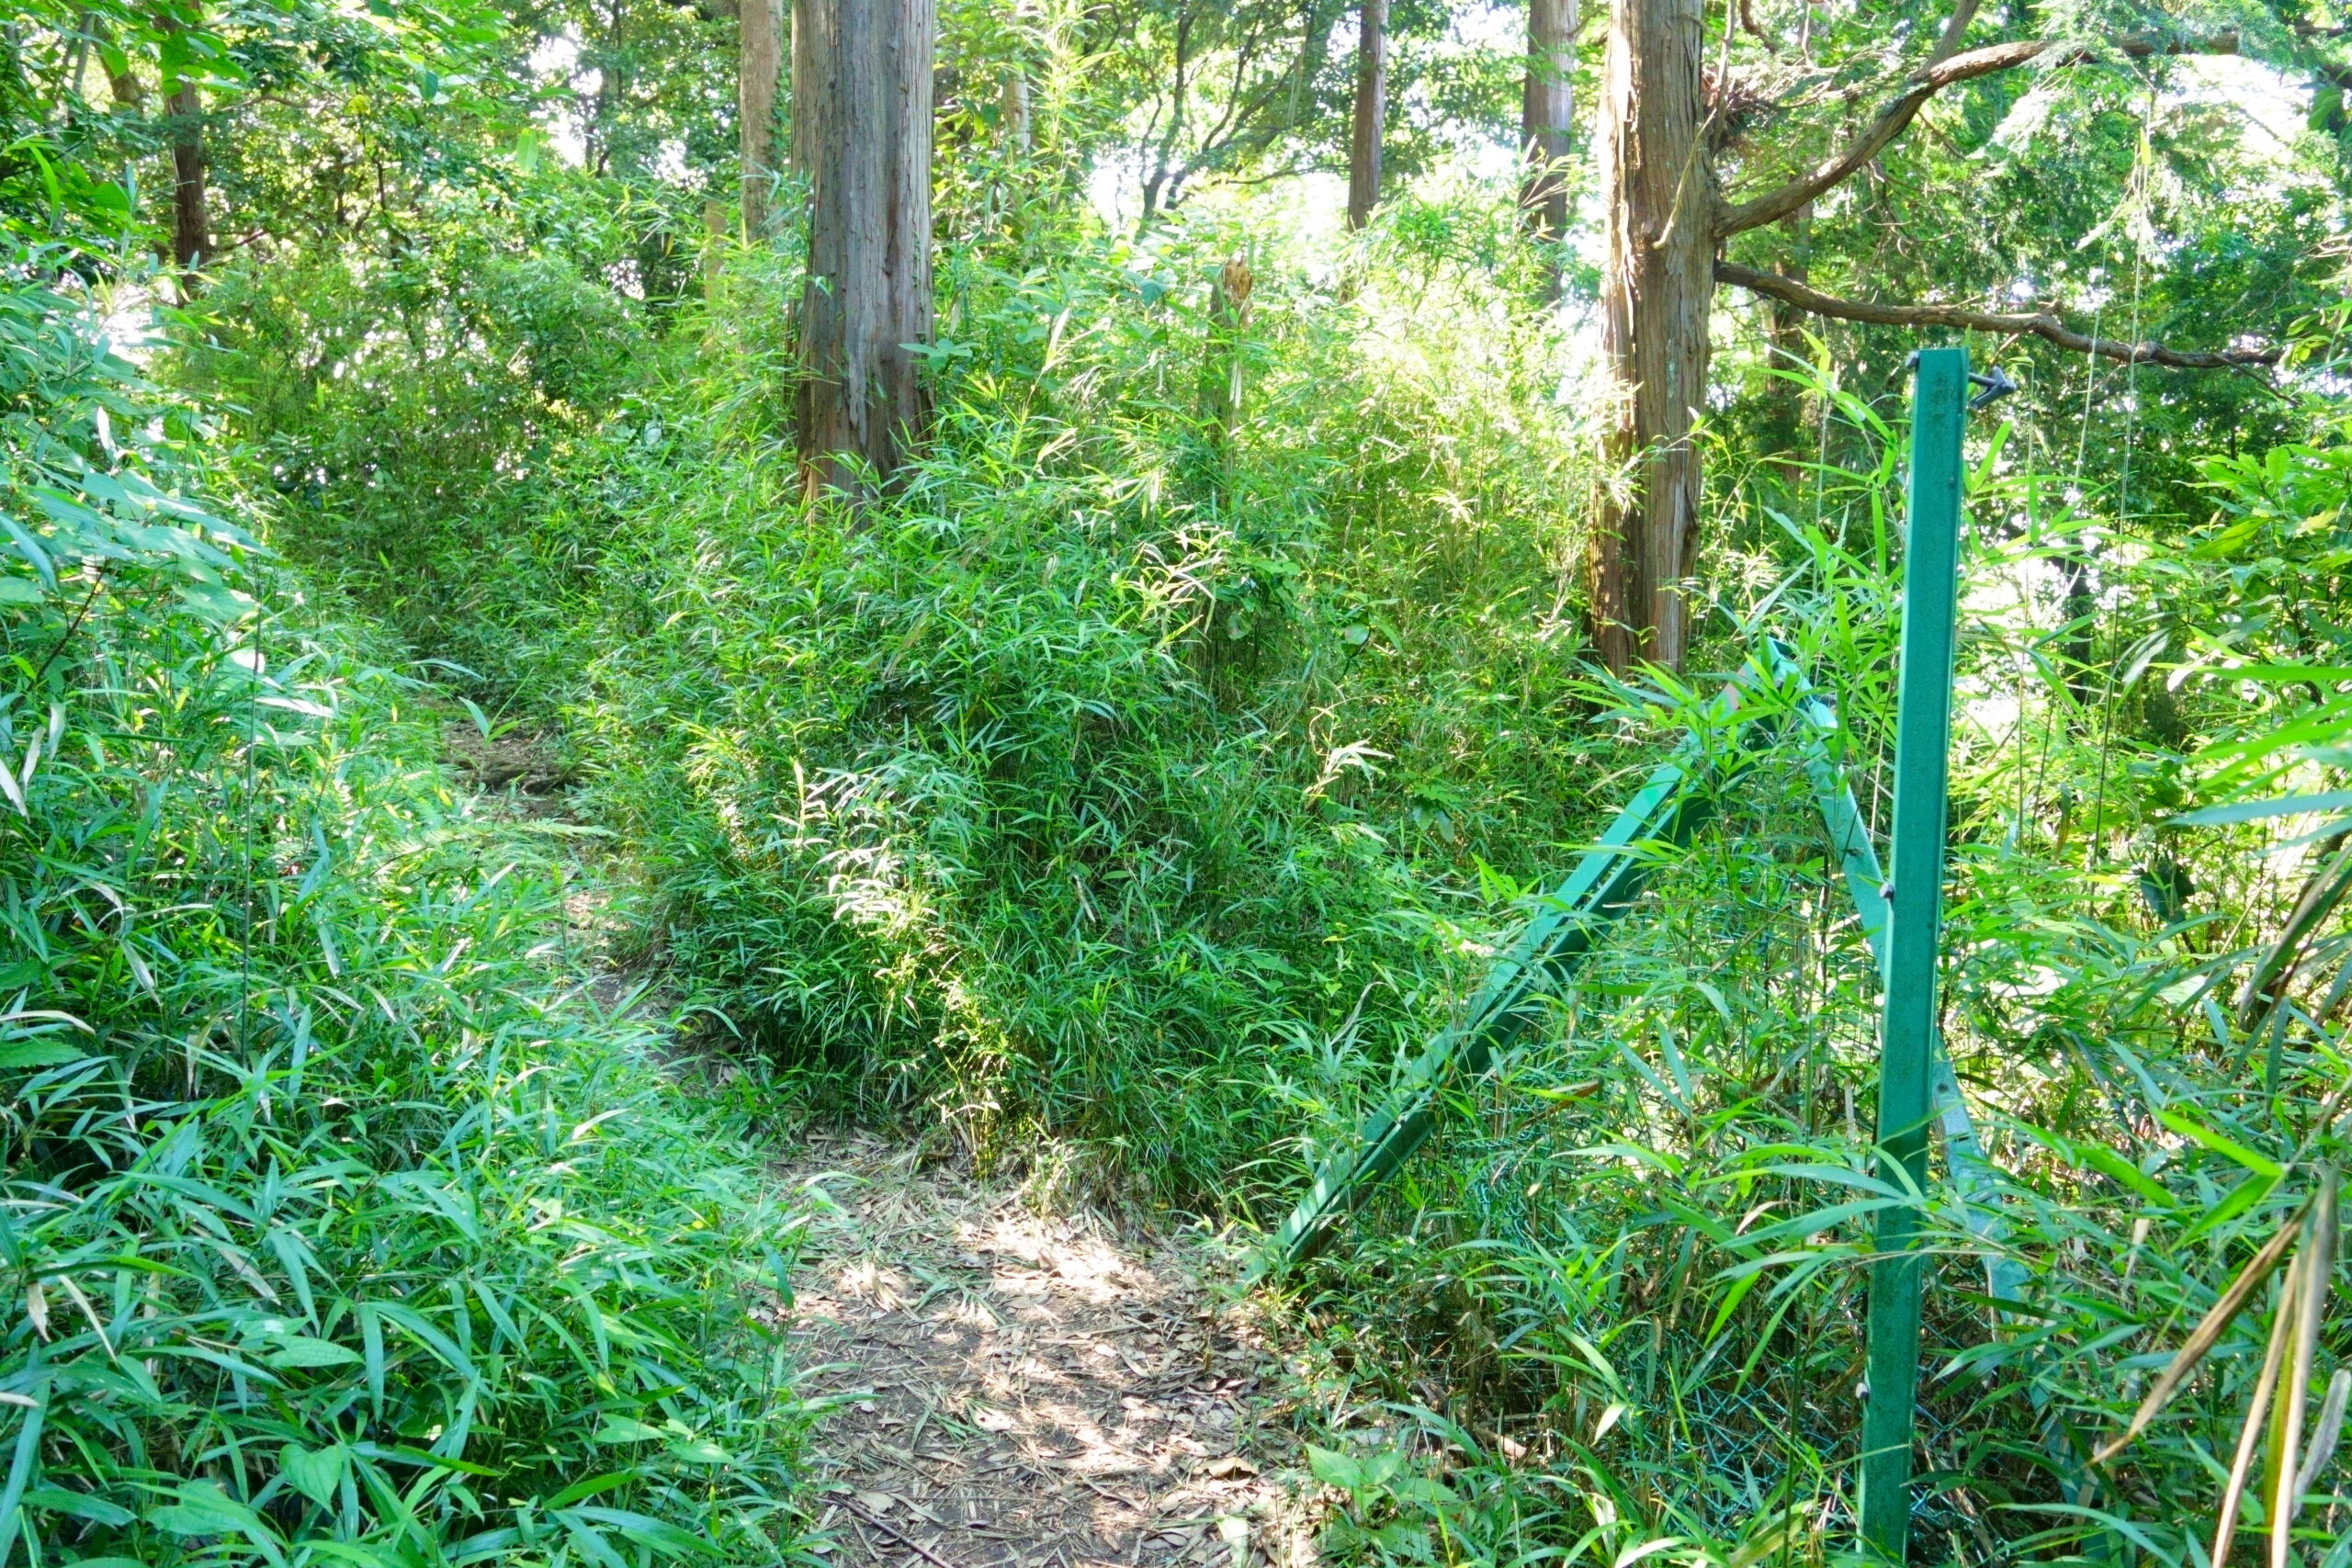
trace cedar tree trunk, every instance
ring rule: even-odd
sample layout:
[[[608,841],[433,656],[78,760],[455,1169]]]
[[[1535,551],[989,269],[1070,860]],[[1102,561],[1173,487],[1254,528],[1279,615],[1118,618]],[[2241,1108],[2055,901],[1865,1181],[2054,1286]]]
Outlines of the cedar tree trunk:
[[[1001,108],[1001,124],[1004,148],[1013,154],[1025,156],[1033,150],[1033,132],[1031,91],[1024,66],[1017,62],[1003,83]]]
[[[1245,257],[1236,254],[1227,259],[1213,280],[1208,315],[1208,335],[1203,365],[1201,398],[1204,430],[1212,447],[1221,457],[1229,448],[1238,425],[1243,393],[1243,339],[1250,319],[1253,275]]]
[[[933,324],[931,175],[934,16],[933,0],[800,0],[793,38],[793,152],[810,186],[808,283],[800,309],[799,450],[808,492],[855,486],[859,462],[887,478],[926,422],[916,350],[931,339]]]
[[[728,229],[726,209],[723,202],[716,198],[707,198],[703,205],[704,243],[700,264],[704,297],[707,302],[716,302],[720,280],[723,275],[724,251]]]
[[[1389,0],[1361,0],[1358,68],[1354,99],[1347,220],[1350,230],[1360,230],[1367,224],[1379,198],[1385,111],[1386,67],[1385,51]]]
[[[1703,0],[1613,0],[1598,138],[1600,187],[1607,208],[1601,348],[1610,399],[1602,438],[1603,480],[1595,502],[1589,582],[1595,649],[1617,671],[1645,659],[1675,669],[1683,660],[1690,631],[1679,584],[1689,569],[1700,498],[1700,463],[1690,435],[1706,395],[1711,298],[1717,279],[1816,316],[1938,331],[1963,330],[2039,337],[2076,353],[2178,368],[2247,369],[2281,363],[2284,344],[2188,351],[2152,342],[2126,344],[2078,333],[2048,310],[1990,311],[1952,304],[1895,304],[1824,295],[1790,272],[1767,273],[1715,254],[1726,239],[1789,219],[1799,228],[1797,273],[1803,272],[1803,230],[1815,200],[1869,166],[1910,127],[1923,107],[1944,89],[2040,62],[2073,67],[2097,56],[2057,37],[2021,38],[1962,50],[1981,0],[1955,0],[1930,49],[1871,118],[1829,155],[1773,189],[1728,204],[1718,197],[1702,108]],[[2237,33],[2121,35],[2112,44],[2125,57],[2238,52]]]
[[[1523,88],[1521,147],[1529,167],[1521,189],[1521,208],[1533,235],[1545,243],[1557,243],[1566,229],[1568,191],[1561,164],[1567,158],[1574,117],[1573,83],[1576,35],[1579,23],[1577,0],[1530,0],[1527,61]],[[1560,271],[1555,258],[1548,269],[1546,299],[1557,300],[1560,293]]]
[[[196,85],[181,80],[165,101],[172,122],[172,149],[174,171],[174,214],[173,255],[184,282],[210,258],[207,165],[203,144],[202,105]]]
[[[1610,400],[1602,439],[1603,479],[1596,500],[1589,587],[1597,649],[1612,671],[1644,660],[1679,668],[1689,631],[1679,587],[1695,530],[1701,467],[1689,436],[1707,389],[1715,197],[1712,169],[1702,141],[1702,0],[1616,0],[1608,40],[1600,124],[1600,186],[1607,209],[1600,344]]]
[[[754,242],[767,234],[777,165],[775,151],[775,122],[783,57],[783,0],[742,0],[740,10],[738,107],[741,212],[744,235]]]

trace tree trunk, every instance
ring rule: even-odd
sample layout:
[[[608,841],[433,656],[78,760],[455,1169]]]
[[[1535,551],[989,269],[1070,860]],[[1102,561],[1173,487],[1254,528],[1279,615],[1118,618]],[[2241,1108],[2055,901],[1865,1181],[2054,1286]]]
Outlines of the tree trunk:
[[[742,228],[747,239],[756,241],[768,233],[777,165],[775,151],[775,107],[782,71],[783,21],[782,0],[741,0],[739,42],[739,154]]]
[[[828,486],[854,489],[862,464],[886,478],[925,424],[925,409],[915,349],[930,340],[933,324],[931,182],[934,15],[933,0],[801,0],[793,37],[793,151],[810,185],[808,281],[800,310],[799,451],[810,495]]]
[[[1359,53],[1354,105],[1347,220],[1350,230],[1360,230],[1367,224],[1379,198],[1385,111],[1386,66],[1385,56],[1388,0],[1361,0]]]
[[[1528,44],[1522,102],[1522,150],[1529,168],[1521,188],[1521,209],[1531,230],[1539,241],[1555,246],[1566,233],[1569,190],[1561,164],[1567,158],[1574,117],[1573,83],[1576,36],[1579,23],[1577,0],[1530,0]],[[1547,265],[1546,300],[1556,300],[1560,297],[1561,273],[1555,254]]]
[[[165,103],[172,122],[171,138],[174,170],[174,212],[173,255],[186,288],[189,277],[210,259],[207,166],[203,142],[202,105],[197,85],[181,79]]]
[[[1595,504],[1589,587],[1595,644],[1607,666],[1621,672],[1643,659],[1677,669],[1683,656],[1689,627],[1679,588],[1694,536],[1701,474],[1690,433],[1705,395],[1713,276],[1714,179],[1702,141],[1702,0],[1616,0],[1608,41],[1600,129],[1600,184],[1607,207],[1605,276],[1601,303],[1602,349],[1610,398],[1602,440],[1603,480]]]
[[[700,267],[704,297],[707,302],[715,303],[718,297],[720,281],[723,276],[727,231],[726,210],[723,203],[716,198],[706,198],[703,207],[704,242]]]
[[[1765,387],[1762,440],[1767,450],[1775,454],[1774,465],[1784,483],[1792,490],[1804,480],[1806,464],[1820,458],[1819,443],[1814,435],[1815,406],[1810,394],[1784,377],[1812,362],[1804,334],[1805,316],[1792,304],[1769,297],[1764,303],[1764,331],[1768,367],[1776,373]],[[1789,258],[1775,270],[1800,283],[1809,282],[1812,206],[1809,202],[1782,223],[1790,238]]]
[[[612,0],[609,20],[602,48],[593,118],[587,130],[586,145],[590,171],[600,175],[615,172],[613,158],[620,118],[622,87],[621,73],[623,12],[622,0]]]
[[[1227,259],[1213,280],[1208,315],[1208,331],[1203,367],[1201,395],[1204,432],[1221,462],[1229,448],[1238,426],[1243,393],[1243,340],[1250,319],[1253,275],[1245,257],[1238,254]]]
[[[118,107],[137,109],[143,102],[144,89],[137,75],[131,69],[126,57],[102,52],[102,63],[110,59],[123,58],[122,69],[118,70],[111,64],[104,64],[112,99]],[[89,26],[103,44],[111,44],[112,37],[103,21],[94,19]]]
[[[1033,133],[1031,91],[1024,65],[1016,62],[1004,82],[1001,95],[1001,119],[1003,143],[1006,151],[1017,156],[1026,156],[1033,149]]]

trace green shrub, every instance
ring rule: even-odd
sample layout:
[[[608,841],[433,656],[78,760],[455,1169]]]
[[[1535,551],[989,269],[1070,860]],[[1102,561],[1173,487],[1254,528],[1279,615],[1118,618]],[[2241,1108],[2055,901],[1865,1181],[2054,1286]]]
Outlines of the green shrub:
[[[203,506],[202,431],[90,340],[75,304],[17,284],[0,295],[0,506],[10,543],[0,558],[0,1130],[6,1135],[0,1292],[15,1303],[0,1349],[0,1399],[14,1427],[0,1498],[0,1540],[25,1533],[34,1556],[146,1562],[776,1561],[787,1551],[797,1405],[775,1319],[797,1229],[769,1194],[742,1135],[665,1079],[649,1028],[600,1009],[562,925],[563,874],[546,840],[478,814],[432,761],[436,716],[347,631],[306,609],[299,583]]]
[[[555,611],[597,542],[514,524],[566,504],[567,453],[620,412],[651,360],[666,353],[640,306],[596,277],[616,238],[565,231],[570,245],[515,243],[465,193],[451,193],[413,247],[390,257],[335,248],[298,251],[223,269],[169,357],[172,376],[251,451],[255,476],[288,502],[283,547],[313,581],[351,597],[411,645],[442,660],[441,674],[485,703],[548,706],[549,694],[515,683],[553,668],[544,650],[570,629]]]
[[[1957,694],[1942,1031],[1995,1168],[1985,1190],[1958,1191],[1944,1139],[1925,1232],[1933,1270],[1922,1345],[1915,1549],[1928,1561],[2201,1561],[2278,1299],[2266,1286],[2149,1431],[2108,1466],[2090,1462],[2246,1262],[2352,1155],[2342,1113],[2352,936],[2321,924],[2288,942],[2287,910],[2342,888],[2342,795],[2326,793],[2352,721],[2341,686],[2352,626],[2318,600],[2349,561],[2343,413],[2320,407],[2308,443],[2199,465],[2212,486],[2211,520],[2132,527],[1996,440],[1976,451]],[[1315,1472],[1348,1495],[1334,1552],[1362,1562],[1619,1561],[1636,1551],[1693,1564],[1835,1558],[1849,1540],[1872,1224],[1893,1196],[1871,1175],[1879,984],[1802,771],[1784,750],[1745,775],[1705,832],[1488,1085],[1461,1086],[1433,1145],[1301,1285],[1326,1418]],[[1883,821],[1895,632],[1901,453],[1886,428],[1849,400],[1839,412],[1877,461],[1806,477],[1826,494],[1815,521],[1742,519],[1783,534],[1770,619],[1842,708],[1855,788]],[[2092,527],[2115,531],[2100,563],[2111,604],[2093,642],[2068,617],[2063,565]],[[1627,698],[1622,716],[1638,732],[1697,728],[1696,698],[1665,689]],[[2323,1470],[2296,1532],[2331,1565],[2352,1551],[2326,1499],[2340,1484]],[[2314,1408],[2348,1347],[2339,1311],[2319,1334]],[[2249,1008],[2255,976],[2294,970],[2269,1011]],[[1987,1261],[2018,1294],[1996,1308]]]
[[[1543,866],[1583,822],[1593,773],[1575,694],[1572,503],[1587,480],[1576,410],[1558,399],[1559,347],[1478,265],[1407,235],[1369,240],[1341,299],[1314,264],[1209,225],[1162,232],[1146,247],[1039,211],[1017,241],[987,238],[943,251],[936,427],[915,470],[865,514],[801,504],[785,424],[791,400],[788,307],[801,278],[790,249],[739,252],[712,306],[683,311],[672,339],[600,412],[570,403],[526,463],[452,443],[425,457],[393,427],[424,428],[423,415],[342,409],[374,382],[473,382],[477,348],[399,329],[341,330],[343,284],[270,275],[284,301],[198,366],[255,412],[248,429],[273,448],[347,437],[334,472],[374,475],[290,520],[296,544],[430,655],[464,664],[546,718],[559,707],[648,884],[646,942],[697,1004],[838,1101],[940,1116],[978,1150],[1027,1146],[1015,1129],[1051,1128],[1096,1182],[1238,1203],[1259,1189],[1250,1167],[1295,1133],[1294,1099],[1337,1096],[1447,1005],[1489,891]],[[1254,257],[1253,323],[1239,335],[1242,413],[1230,441],[1205,426],[1203,386],[1224,372],[1204,315],[1209,279],[1237,248]],[[368,344],[369,378],[297,385],[303,344],[342,336]],[[1464,197],[1464,231],[1508,230],[1509,198]],[[474,276],[471,310],[497,321],[496,279]]]
[[[663,437],[617,431],[594,457],[607,502],[576,738],[596,764],[613,824],[644,853],[659,944],[683,984],[761,1050],[831,1074],[872,1107],[922,1105],[984,1154],[1035,1146],[1018,1129],[1051,1131],[1099,1186],[1173,1201],[1245,1206],[1264,1190],[1256,1164],[1296,1134],[1295,1097],[1339,1094],[1445,1007],[1471,953],[1456,919],[1483,916],[1479,862],[1532,868],[1576,828],[1587,796],[1561,579],[1575,427],[1551,397],[1544,342],[1508,351],[1453,333],[1462,310],[1508,316],[1509,299],[1467,272],[1338,302],[1281,256],[1259,255],[1239,427],[1227,443],[1203,424],[1206,285],[1232,236],[1171,232],[1151,250],[1079,232],[1053,265],[1007,272],[982,251],[950,256],[932,441],[888,497],[865,509],[800,505],[788,453],[741,423],[746,389],[769,373],[722,344],[659,400]]]

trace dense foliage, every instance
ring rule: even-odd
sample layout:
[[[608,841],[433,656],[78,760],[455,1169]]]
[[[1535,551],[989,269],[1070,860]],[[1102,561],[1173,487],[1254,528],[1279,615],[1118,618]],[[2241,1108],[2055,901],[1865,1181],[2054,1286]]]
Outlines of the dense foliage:
[[[0,1056],[8,1082],[6,1257],[12,1313],[0,1378],[15,1428],[0,1516],[45,1551],[118,1560],[402,1561],[564,1555],[771,1561],[785,1550],[798,1407],[770,1326],[796,1230],[750,1173],[740,1134],[665,1082],[647,1024],[599,1004],[560,908],[569,888],[548,840],[469,804],[435,761],[439,716],[361,637],[316,611],[249,532],[207,509],[254,515],[203,462],[204,424],[150,389],[95,332],[87,305],[19,285],[0,296],[8,371],[0,417],[0,500],[11,545],[0,590],[0,746],[7,757],[0,854],[8,945]]]
[[[1794,749],[1713,717],[1714,692],[1778,637],[1835,705],[1864,817],[1884,830],[1902,571],[1905,332],[1721,298],[1708,406],[1701,628],[1688,669],[1613,680],[1590,665],[1579,581],[1598,472],[1591,202],[1560,246],[1532,240],[1515,207],[1516,37],[1469,7],[1396,8],[1393,184],[1369,229],[1342,236],[1317,204],[1345,140],[1352,6],[959,4],[941,8],[933,423],[910,466],[872,496],[805,498],[791,446],[803,238],[737,231],[729,5],[47,7],[7,34],[0,502],[0,1023],[8,1190],[0,1532],[62,1560],[765,1562],[798,1552],[793,1373],[776,1336],[796,1231],[758,1160],[809,1118],[862,1119],[1065,1201],[1261,1234],[1660,755],[1687,739],[1737,782],[1588,970],[1487,1078],[1452,1083],[1439,1134],[1322,1262],[1270,1292],[1300,1381],[1287,1407],[1336,1561],[1389,1562],[1821,1561],[1849,1541],[1860,1321],[1873,1218],[1902,1197],[1873,1173],[1878,982]],[[1856,298],[2054,304],[2105,336],[2286,349],[2275,372],[2183,374],[1980,333],[1968,345],[2022,390],[1973,423],[1943,1032],[1989,1165],[1966,1190],[1938,1160],[1916,1552],[1924,1560],[2209,1562],[2213,1507],[2290,1292],[2265,1282],[2218,1328],[2201,1370],[2111,1463],[2093,1461],[2249,1259],[2311,1220],[2346,1151],[2352,423],[2342,381],[2345,28],[2318,6],[2010,6],[1972,39],[2061,39],[2031,71],[1971,79],[1831,197],[1733,241],[1729,258]],[[1941,8],[1764,1],[1706,10],[1708,150],[1737,199],[1839,146],[1942,22]],[[585,830],[476,800],[435,760],[447,721],[561,750]],[[216,240],[198,276],[168,276],[175,159],[201,133]],[[2309,1560],[2346,1568],[2342,1466],[2316,1465],[2295,1528]],[[2314,1408],[2352,1382],[2337,1312],[2294,1365]],[[725,1111],[663,1053],[676,1040],[754,1068]],[[153,387],[103,341],[163,295]],[[672,1016],[610,1005],[616,965],[659,989]],[[1586,29],[1576,85],[1589,103],[1603,45]],[[612,884],[609,943],[581,922]]]

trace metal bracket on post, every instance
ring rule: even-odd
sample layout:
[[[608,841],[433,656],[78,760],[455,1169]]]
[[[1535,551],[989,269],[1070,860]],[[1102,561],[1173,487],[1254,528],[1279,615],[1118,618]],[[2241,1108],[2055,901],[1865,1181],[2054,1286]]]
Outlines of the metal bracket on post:
[[[1928,1125],[1934,1116],[1938,970],[1945,857],[1963,439],[1971,382],[1965,348],[1920,350],[1916,364],[1892,835],[1878,1120],[1879,1176],[1887,1185],[1921,1192],[1927,1184]],[[1902,1202],[1880,1213],[1869,1287],[1867,1382],[1860,1472],[1860,1525],[1864,1548],[1889,1562],[1904,1562],[1907,1541],[1924,1260],[1915,1249],[1921,1215],[1917,1206]]]

